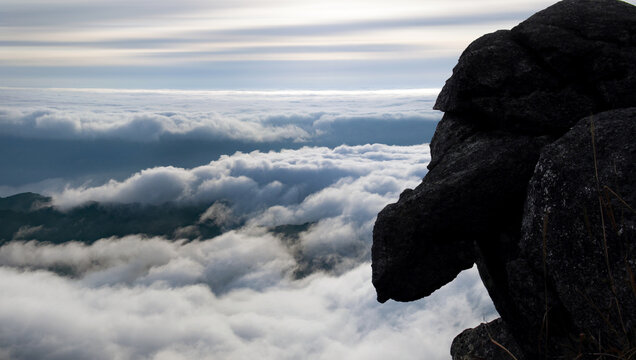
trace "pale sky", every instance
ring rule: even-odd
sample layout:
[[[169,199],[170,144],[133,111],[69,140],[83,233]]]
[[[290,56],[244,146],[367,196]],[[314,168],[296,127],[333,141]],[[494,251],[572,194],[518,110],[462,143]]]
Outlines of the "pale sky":
[[[461,51],[473,40],[485,33],[511,27],[555,1],[549,0],[497,1],[437,0],[344,0],[284,0],[184,1],[148,0],[4,0],[0,12],[0,77],[5,86],[24,87],[174,88],[181,89],[354,89],[439,88],[449,75]]]

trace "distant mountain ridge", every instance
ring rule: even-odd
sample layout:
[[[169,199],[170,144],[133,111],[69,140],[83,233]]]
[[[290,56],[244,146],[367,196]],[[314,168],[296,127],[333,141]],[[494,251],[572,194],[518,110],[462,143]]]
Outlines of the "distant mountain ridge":
[[[9,196],[4,198],[0,197],[0,210],[7,210],[17,212],[28,212],[36,209],[41,206],[45,206],[51,202],[52,198],[48,197],[38,194],[30,192],[26,192]]]
[[[91,243],[101,238],[134,234],[144,234],[150,236],[163,236],[167,238],[183,238],[192,239],[200,237],[211,238],[222,233],[223,229],[211,221],[200,221],[200,217],[211,204],[199,205],[180,205],[169,203],[160,205],[134,204],[105,204],[93,202],[64,211],[51,206],[51,198],[36,193],[22,193],[0,199],[0,244],[13,240],[29,240],[33,239],[54,243],[61,243],[72,240]]]
[[[132,235],[141,235],[146,237],[159,236],[170,240],[195,239],[207,240],[245,225],[241,219],[236,219],[220,225],[210,213],[209,208],[215,204],[201,204],[187,205],[175,203],[165,203],[161,205],[111,203],[109,204],[92,202],[64,211],[52,206],[52,198],[31,192],[14,195],[0,199],[0,246],[15,241],[37,241],[41,244],[47,243],[58,244],[74,241],[90,244],[104,238]],[[317,271],[331,271],[336,268],[342,259],[336,256],[323,257],[304,252],[299,243],[301,233],[309,230],[315,223],[308,222],[301,224],[287,224],[266,228],[268,232],[279,238],[282,244],[289,249],[297,264],[293,274],[294,278],[303,278]],[[60,273],[65,274],[66,270],[62,269]]]

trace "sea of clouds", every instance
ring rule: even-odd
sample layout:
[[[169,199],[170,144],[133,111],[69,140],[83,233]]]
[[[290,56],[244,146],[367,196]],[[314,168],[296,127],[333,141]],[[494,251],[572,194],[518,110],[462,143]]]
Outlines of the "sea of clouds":
[[[323,137],[339,122],[380,121],[394,125],[401,121],[438,121],[440,114],[431,108],[439,89],[357,91],[211,91],[145,90],[0,88],[0,134],[28,138],[61,139],[116,139],[143,142],[157,141],[163,136],[180,136],[192,139],[227,139],[261,143],[278,141],[307,142]]]
[[[386,204],[396,200],[403,187],[418,185],[429,159],[427,145],[401,146],[375,145],[329,148],[305,148],[275,152],[236,153],[192,170],[169,167],[146,169],[121,182],[115,180],[101,186],[70,188],[52,195],[57,206],[72,207],[89,200],[112,202],[218,201],[200,217],[225,222],[243,218],[244,225],[215,238],[190,241],[149,238],[140,235],[103,239],[89,245],[76,242],[54,245],[32,241],[7,243],[0,250],[0,356],[19,359],[107,359],[278,358],[282,359],[383,358],[391,355],[405,358],[447,359],[451,338],[460,331],[496,315],[474,268],[462,274],[458,279],[429,298],[415,303],[377,303],[371,281],[369,253],[374,216]],[[298,241],[290,245],[268,230],[273,225],[312,223],[298,235]],[[333,266],[315,268],[304,278],[293,276],[299,265],[298,254],[317,263]]]
[[[233,249],[226,237],[187,245],[171,243],[159,239],[143,240],[131,237],[115,241],[104,241],[85,248],[77,246],[66,261],[72,263],[72,256],[93,255],[93,260],[103,261],[101,268],[90,268],[78,278],[67,278],[45,270],[27,270],[5,265],[0,268],[0,280],[3,290],[0,300],[0,354],[3,358],[22,359],[295,359],[379,359],[390,357],[405,359],[447,359],[451,338],[464,328],[474,326],[492,313],[489,299],[474,270],[463,273],[451,284],[430,297],[417,303],[401,304],[397,303],[377,304],[370,280],[370,265],[366,262],[338,276],[315,274],[301,280],[292,280],[282,272],[291,262],[273,240],[261,237],[238,237],[241,249]],[[238,274],[232,274],[224,265],[231,261],[212,255],[222,248],[221,254],[235,256],[242,266]],[[215,284],[233,282],[233,289],[217,295],[205,281]],[[39,250],[52,256],[61,249],[50,246]],[[149,259],[149,254],[164,255],[158,259]],[[108,247],[109,252],[100,255]]]
[[[303,143],[293,149],[264,149],[226,154],[194,167],[156,166],[133,172],[124,177],[103,182],[65,182],[65,186],[41,186],[57,208],[67,210],[95,200],[103,203],[210,204],[197,221],[209,221],[226,229],[220,237],[177,240],[138,234],[102,239],[90,244],[73,241],[55,245],[28,238],[0,245],[0,358],[25,359],[300,359],[378,359],[392,357],[403,359],[449,359],[450,340],[460,331],[497,315],[474,267],[426,299],[410,303],[377,303],[371,282],[370,249],[375,215],[387,204],[397,200],[402,189],[419,185],[431,156],[427,144],[372,144],[325,146]],[[114,96],[95,97],[79,100],[65,94],[55,102],[59,107],[100,109],[96,104],[81,105],[82,101],[108,102],[105,118],[122,119],[113,109]],[[64,136],[44,132],[34,136],[110,137],[114,130],[92,124],[69,127]],[[260,125],[302,130],[315,137],[315,120],[309,128],[300,119],[264,116]],[[38,126],[23,119],[11,126],[1,128],[13,137],[32,136],[15,130],[21,126]],[[413,107],[417,100],[381,105],[379,98],[364,100],[387,108]],[[334,107],[342,96],[342,108],[355,105],[343,93],[325,100]],[[271,230],[288,225],[301,225],[293,236]],[[145,98],[138,103],[117,92],[128,106],[144,110]],[[270,106],[270,116],[276,96],[269,100],[243,106]],[[149,141],[143,131],[132,137],[137,142]],[[27,113],[31,102],[25,101],[17,112]],[[229,113],[241,102],[233,100]],[[298,109],[287,99],[282,104]],[[387,122],[395,120],[395,114],[386,116]],[[186,122],[179,130],[195,126]],[[189,114],[197,106],[187,105]]]
[[[67,89],[28,89],[0,88],[0,153],[6,154],[0,158],[0,196],[23,191],[41,192],[55,182],[58,186],[75,181],[103,182],[112,179],[124,179],[139,170],[161,166],[193,167],[206,164],[222,155],[242,152],[296,149],[306,146],[362,145],[372,143],[395,145],[415,145],[429,141],[441,114],[431,109],[437,90],[341,91],[214,91]]]
[[[212,221],[224,227],[228,222],[245,223],[247,227],[274,227],[282,225],[312,224],[308,230],[301,233],[295,251],[312,263],[328,263],[338,268],[369,259],[370,241],[376,214],[387,204],[396,200],[404,187],[417,185],[425,173],[430,156],[428,145],[406,146],[373,145],[340,146],[333,149],[317,147],[271,152],[238,153],[221,158],[206,165],[191,169],[164,167],[143,170],[122,181],[113,180],[103,185],[92,187],[69,187],[58,193],[51,193],[55,207],[66,209],[92,201],[104,203],[206,203],[212,204],[199,221]]]

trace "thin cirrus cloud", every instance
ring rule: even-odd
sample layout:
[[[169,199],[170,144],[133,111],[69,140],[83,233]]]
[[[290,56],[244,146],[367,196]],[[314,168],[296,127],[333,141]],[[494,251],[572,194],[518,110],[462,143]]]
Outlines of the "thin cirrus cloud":
[[[318,3],[307,1],[260,1],[214,2],[186,1],[177,6],[167,1],[146,2],[98,1],[89,3],[73,1],[52,2],[10,0],[0,11],[0,25],[4,26],[0,39],[0,71],[11,86],[68,86],[73,83],[82,87],[243,88],[382,88],[439,87],[462,49],[480,34],[511,26],[551,2],[543,0],[531,0],[513,3],[453,1],[393,1],[390,5],[382,1],[331,1]],[[373,82],[365,78],[374,74]]]

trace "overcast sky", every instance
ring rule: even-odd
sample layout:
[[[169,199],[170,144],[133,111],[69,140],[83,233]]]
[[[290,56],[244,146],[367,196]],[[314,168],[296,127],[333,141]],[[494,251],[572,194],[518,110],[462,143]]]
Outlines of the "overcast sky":
[[[533,13],[554,2],[550,0],[493,1],[441,0],[352,0],[348,1],[266,0],[203,1],[131,0],[3,0],[0,10],[0,73],[4,86],[60,87],[220,89],[359,89],[440,88],[449,75],[461,51],[474,39],[485,33],[513,26]]]

